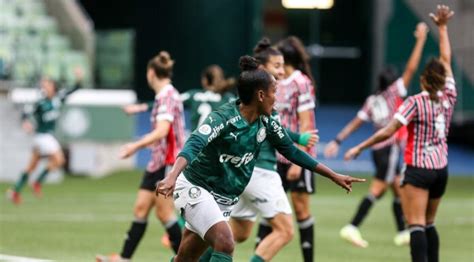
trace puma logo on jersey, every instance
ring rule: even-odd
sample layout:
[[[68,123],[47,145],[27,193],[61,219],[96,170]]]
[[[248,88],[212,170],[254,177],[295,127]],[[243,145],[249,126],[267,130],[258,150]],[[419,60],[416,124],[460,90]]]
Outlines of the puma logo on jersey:
[[[235,140],[236,141],[237,141],[238,135],[237,135],[232,132],[230,132],[230,134]]]
[[[245,153],[242,157],[225,154],[220,155],[219,160],[221,163],[225,163],[229,162],[234,165],[238,168],[244,164],[245,165],[252,161],[254,157],[253,153]]]

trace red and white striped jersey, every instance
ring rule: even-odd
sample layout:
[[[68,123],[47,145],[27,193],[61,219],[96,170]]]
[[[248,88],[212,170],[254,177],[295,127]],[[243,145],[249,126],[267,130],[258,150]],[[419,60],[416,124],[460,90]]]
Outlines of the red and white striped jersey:
[[[310,111],[311,115],[312,123],[311,122],[312,130],[316,128],[314,109],[315,109],[315,94],[313,85],[310,79],[300,71],[296,70],[286,79],[279,82],[277,86],[276,102],[275,106],[280,116],[282,126],[288,128],[294,132],[300,132],[299,127],[299,122],[298,113],[306,111]],[[277,154],[278,161],[282,163],[291,163],[285,158],[281,154]],[[316,156],[316,151],[314,147],[307,152],[314,157]]]
[[[439,102],[432,101],[429,96],[428,92],[424,91],[416,95],[409,97],[399,109],[394,117],[404,125],[408,125],[408,138],[404,156],[405,162],[408,165],[421,168],[432,169],[440,169],[445,167],[448,163],[447,155],[448,155],[447,137],[457,95],[454,78],[448,77],[446,80],[446,86],[444,91],[438,93],[439,97]]]
[[[151,118],[152,128],[156,128],[156,125],[161,121],[169,121],[171,124],[170,129],[167,136],[153,143],[151,147],[152,151],[152,155],[147,167],[147,171],[153,172],[165,166],[174,164],[177,155],[183,147],[185,140],[183,105],[180,98],[180,94],[171,84],[166,86],[155,96],[155,100],[151,114]]]
[[[374,128],[376,131],[386,126],[391,120],[399,107],[403,102],[402,98],[408,94],[402,78],[399,78],[388,87],[387,89],[380,93],[371,95],[366,99],[362,108],[358,111],[357,117],[364,121],[373,123]],[[396,142],[397,133],[388,139],[378,143],[372,146],[372,149],[377,150],[393,144]]]

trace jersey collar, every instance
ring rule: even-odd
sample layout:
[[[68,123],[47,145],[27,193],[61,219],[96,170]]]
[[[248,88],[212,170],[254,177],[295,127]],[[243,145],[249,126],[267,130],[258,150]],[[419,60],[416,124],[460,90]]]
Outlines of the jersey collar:
[[[249,124],[241,114],[239,108],[240,103],[241,103],[240,99],[236,99],[236,100],[232,102],[230,102],[234,104],[234,107],[233,105],[235,116],[240,116],[240,120],[235,122],[231,123],[230,124],[239,129],[247,128],[245,127],[249,126]]]
[[[174,88],[173,87],[172,84],[168,84],[162,88],[155,96],[155,98],[158,98],[160,95],[165,94],[170,90]]]

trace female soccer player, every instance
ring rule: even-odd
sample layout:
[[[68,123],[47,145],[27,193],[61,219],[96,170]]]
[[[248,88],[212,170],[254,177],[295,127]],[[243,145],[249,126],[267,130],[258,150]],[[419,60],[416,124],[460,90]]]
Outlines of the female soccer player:
[[[261,146],[260,153],[255,164],[252,177],[231,214],[231,218],[230,223],[235,241],[239,243],[244,241],[249,237],[257,215],[260,213],[262,217],[271,228],[271,233],[259,242],[254,255],[251,261],[270,261],[286,244],[290,242],[293,236],[293,223],[291,214],[292,212],[288,199],[282,185],[281,179],[276,171],[277,162],[276,155],[276,151],[268,141],[264,141]],[[281,80],[284,76],[284,72],[283,68],[284,62],[283,55],[276,49],[272,47],[268,38],[263,38],[257,45],[254,51],[254,56],[260,64],[260,67],[273,75],[276,79]],[[294,134],[290,131],[286,130],[293,141],[298,142],[302,145],[312,147],[318,140],[318,136],[314,133],[306,133],[302,135]],[[271,116],[278,121],[278,115]]]
[[[270,117],[275,100],[276,82],[273,76],[258,67],[257,61],[253,57],[245,56],[240,59],[241,71],[238,81],[239,100],[228,103],[209,115],[200,127],[194,131],[179,154],[175,164],[164,180],[159,181],[156,192],[166,197],[173,196],[176,208],[180,210],[186,221],[186,228],[183,234],[183,240],[174,261],[196,261],[209,245],[215,250],[210,261],[231,261],[234,245],[232,233],[227,221],[233,207],[249,182],[262,143],[267,139],[277,150],[296,163],[327,177],[346,190],[351,192],[352,182],[360,182],[365,180],[341,175],[318,163],[309,156],[295,147],[285,131],[277,121]]]
[[[302,133],[316,128],[314,111],[315,107],[315,92],[314,83],[309,64],[309,56],[306,52],[302,42],[297,38],[293,36],[285,39],[280,42],[277,47],[284,57],[284,63],[285,79],[279,83],[277,94],[277,98],[276,107],[281,118],[282,125],[293,131]],[[310,212],[310,194],[315,193],[315,182],[311,170],[306,170],[297,165],[291,163],[279,154],[278,159],[278,172],[281,177],[285,191],[290,191],[293,205],[300,233],[300,245],[303,257],[305,262],[312,262],[314,254],[314,220]],[[315,157],[316,153],[315,148],[306,149],[309,154]],[[259,231],[269,231],[261,224]]]
[[[35,132],[31,159],[26,170],[20,177],[13,188],[8,190],[7,194],[10,200],[15,204],[21,204],[21,190],[28,181],[28,177],[35,171],[39,162],[42,157],[48,157],[48,162],[47,167],[42,171],[32,186],[34,194],[38,197],[42,196],[41,188],[42,184],[49,173],[62,167],[65,161],[63,152],[59,143],[53,134],[55,130],[57,120],[60,116],[60,111],[62,106],[69,95],[80,88],[83,77],[83,73],[80,68],[76,68],[74,72],[77,82],[75,86],[71,89],[66,89],[58,90],[58,84],[52,79],[45,77],[41,80],[40,85],[43,97],[39,100],[31,107],[27,107],[22,116],[23,123],[22,126],[25,131],[29,133]],[[34,122],[35,126],[30,122]]]
[[[140,149],[148,146],[152,146],[152,156],[143,177],[137,196],[134,208],[134,219],[128,232],[120,255],[104,256],[97,256],[96,261],[129,261],[145,232],[147,225],[147,219],[150,211],[154,206],[156,215],[167,231],[173,250],[177,253],[181,240],[181,230],[178,224],[172,199],[157,198],[154,193],[157,182],[164,178],[167,168],[173,164],[178,153],[182,149],[184,142],[184,129],[183,106],[178,92],[171,83],[172,72],[174,63],[167,52],[163,51],[150,60],[147,67],[147,78],[150,88],[156,93],[154,106],[151,115],[151,123],[154,129],[137,141],[124,145],[120,154],[121,158],[128,158]]]
[[[394,73],[390,70],[385,70],[379,76],[379,84],[375,94],[369,96],[361,109],[358,113],[326,147],[324,153],[326,157],[333,157],[337,155],[340,144],[362,125],[365,122],[372,122],[375,130],[379,130],[387,125],[393,117],[398,107],[402,102],[402,98],[406,96],[408,86],[418,67],[426,37],[428,29],[425,23],[419,23],[414,34],[416,38],[416,42],[410,57],[403,73],[401,77],[395,80]],[[359,247],[368,247],[368,242],[363,239],[358,228],[367,215],[374,202],[382,197],[390,185],[394,195],[392,206],[398,233],[394,239],[396,245],[409,244],[409,232],[405,230],[405,224],[399,197],[399,181],[398,177],[399,171],[399,146],[394,135],[389,139],[372,146],[372,158],[376,168],[375,176],[371,183],[369,190],[369,194],[362,200],[351,223],[342,228],[340,232],[341,237],[346,240]]]
[[[406,167],[402,180],[402,207],[410,229],[410,244],[412,261],[416,262],[433,261],[439,261],[439,238],[434,223],[438,206],[446,188],[448,175],[447,166],[448,162],[447,155],[447,137],[449,130],[449,126],[456,101],[457,94],[451,68],[451,51],[447,28],[448,20],[455,14],[446,6],[442,5],[437,8],[437,13],[430,15],[438,27],[439,33],[439,45],[440,57],[429,61],[425,67],[420,78],[422,92],[408,98],[398,110],[393,119],[388,125],[360,144],[350,149],[345,155],[346,160],[352,159],[358,155],[365,149],[389,138],[403,125],[408,126],[408,140],[404,157]]]
[[[217,65],[210,65],[202,72],[201,79],[201,84],[204,89],[192,89],[182,94],[181,97],[185,108],[189,109],[191,124],[190,130],[192,131],[197,128],[211,112],[215,110],[220,106],[230,101],[234,97],[233,93],[227,92],[228,87],[233,85],[235,81],[233,78],[225,79],[224,73],[221,67]]]

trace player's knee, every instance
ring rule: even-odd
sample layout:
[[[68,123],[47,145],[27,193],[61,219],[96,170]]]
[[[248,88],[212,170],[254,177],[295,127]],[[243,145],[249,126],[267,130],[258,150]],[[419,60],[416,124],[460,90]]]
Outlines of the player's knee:
[[[310,211],[305,208],[301,206],[299,207],[301,208],[296,208],[296,204],[294,212],[297,219],[298,220],[302,220],[307,219],[310,215]]]
[[[219,235],[214,242],[213,249],[216,251],[221,252],[227,254],[232,254],[234,250],[235,244],[234,240],[232,236],[233,235],[229,235],[221,234],[223,235]]]
[[[134,210],[133,210],[135,218],[143,218],[147,217],[149,210],[147,205],[139,203],[134,206]]]

